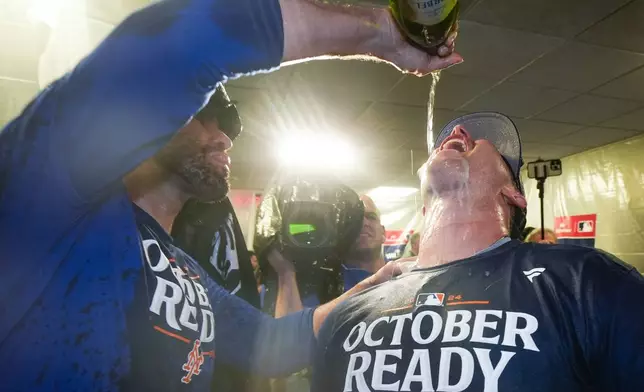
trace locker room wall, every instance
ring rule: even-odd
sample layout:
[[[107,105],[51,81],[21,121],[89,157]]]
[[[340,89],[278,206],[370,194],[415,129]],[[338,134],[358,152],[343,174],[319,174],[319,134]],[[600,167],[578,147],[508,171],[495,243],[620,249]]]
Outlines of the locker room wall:
[[[563,169],[562,176],[547,179],[544,192],[544,211],[545,227],[553,228],[554,216],[565,216],[597,213],[597,221],[595,246],[613,254],[644,272],[644,135],[567,157],[562,159]],[[522,174],[528,202],[528,226],[540,227],[540,208],[536,181],[528,179],[525,170]]]

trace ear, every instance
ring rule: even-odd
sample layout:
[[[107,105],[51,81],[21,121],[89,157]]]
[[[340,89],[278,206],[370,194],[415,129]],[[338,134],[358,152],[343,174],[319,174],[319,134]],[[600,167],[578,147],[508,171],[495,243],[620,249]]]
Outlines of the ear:
[[[382,233],[382,242],[384,243],[386,240],[386,230],[384,225],[381,225]]]
[[[527,201],[523,195],[517,190],[515,186],[511,185],[506,185],[501,189],[501,193],[508,201],[510,205],[515,206],[524,210],[527,206]]]

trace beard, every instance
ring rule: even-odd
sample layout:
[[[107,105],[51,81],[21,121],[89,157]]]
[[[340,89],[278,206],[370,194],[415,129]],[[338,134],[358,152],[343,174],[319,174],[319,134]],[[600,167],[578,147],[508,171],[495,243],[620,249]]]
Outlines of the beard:
[[[202,202],[218,202],[226,197],[230,189],[230,185],[227,177],[222,175],[207,159],[208,154],[214,151],[223,151],[223,146],[204,146],[196,140],[186,135],[179,135],[174,138],[157,154],[155,158],[161,167],[168,172],[176,176],[182,180],[186,192],[196,199]]]

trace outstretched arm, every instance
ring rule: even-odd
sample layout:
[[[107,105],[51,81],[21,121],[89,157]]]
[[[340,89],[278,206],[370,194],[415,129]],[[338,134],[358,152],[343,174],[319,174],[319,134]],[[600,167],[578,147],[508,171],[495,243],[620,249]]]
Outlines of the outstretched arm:
[[[283,62],[288,63],[314,58],[343,57],[386,61],[405,71],[421,75],[453,65],[463,60],[459,55],[453,54],[455,34],[448,39],[446,46],[440,48],[439,52],[443,57],[431,56],[418,50],[407,43],[399,31],[395,21],[387,8],[331,4],[316,0],[280,0],[284,22],[284,51]]]
[[[279,377],[296,372],[311,364],[316,343],[316,337],[324,321],[334,308],[349,296],[372,287],[390,279],[401,272],[398,263],[392,262],[371,277],[360,283],[337,299],[315,309],[307,309],[275,319],[260,312],[242,300],[231,295],[211,280],[207,280],[209,298],[215,315],[216,330],[216,355],[223,361],[241,369],[247,370],[269,377]]]
[[[201,107],[217,84],[240,74],[277,67],[281,61],[284,41],[279,0],[237,0],[233,2],[221,0],[164,0],[132,14],[71,72],[55,82],[35,99],[24,112],[1,133],[0,172],[12,171],[11,183],[1,185],[6,189],[55,191],[62,200],[58,208],[73,206],[75,210],[80,209],[104,190],[158,151]],[[67,211],[64,215],[73,220],[75,211]],[[32,197],[33,203],[48,202]]]
[[[373,275],[360,282],[352,288],[344,293],[339,297],[327,303],[322,305],[315,309],[313,321],[313,326],[316,337],[327,318],[336,307],[342,302],[349,297],[376,286],[389,280],[403,273],[405,266],[410,259],[399,259],[401,260],[393,261],[388,263]]]
[[[316,340],[313,331],[313,309],[307,309],[275,319],[259,311],[241,299],[230,294],[211,281],[208,287],[209,298],[214,311],[216,327],[215,332],[216,356],[220,360],[242,370],[268,377],[279,377],[294,373],[309,365]]]
[[[9,135],[2,139],[12,146],[3,152],[2,159],[16,159],[28,155],[36,158],[32,168],[12,166],[11,170],[29,172],[29,179],[41,187],[59,190],[70,186],[73,190],[68,197],[80,196],[81,201],[85,201],[115,182],[159,150],[201,107],[217,83],[247,73],[274,68],[281,63],[330,56],[358,56],[397,63],[403,69],[421,73],[443,68],[460,61],[458,54],[445,58],[431,57],[408,45],[397,30],[387,9],[332,5],[312,0],[238,0],[231,2],[220,0],[164,0],[134,13],[113,31],[103,43],[70,73],[56,82],[36,99],[25,112],[8,127]]]

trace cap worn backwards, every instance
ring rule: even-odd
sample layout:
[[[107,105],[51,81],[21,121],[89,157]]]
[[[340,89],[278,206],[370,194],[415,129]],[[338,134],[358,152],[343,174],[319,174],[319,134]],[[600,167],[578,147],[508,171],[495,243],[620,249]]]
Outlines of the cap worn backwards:
[[[452,132],[455,127],[460,125],[468,132],[473,140],[484,139],[493,144],[501,155],[512,173],[513,180],[518,190],[524,195],[524,189],[520,177],[520,170],[523,164],[521,139],[518,131],[515,125],[510,118],[502,114],[494,112],[478,112],[465,115],[455,119],[445,126],[439,134],[433,146],[440,146],[443,142]],[[513,238],[519,238],[526,223],[526,210],[515,206],[510,228],[511,230],[510,236]]]

